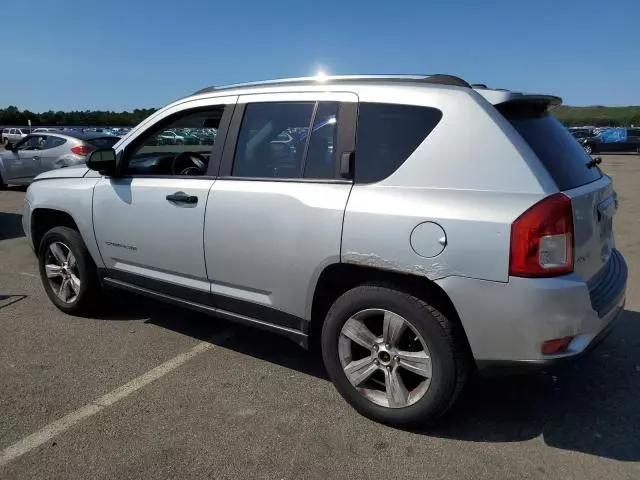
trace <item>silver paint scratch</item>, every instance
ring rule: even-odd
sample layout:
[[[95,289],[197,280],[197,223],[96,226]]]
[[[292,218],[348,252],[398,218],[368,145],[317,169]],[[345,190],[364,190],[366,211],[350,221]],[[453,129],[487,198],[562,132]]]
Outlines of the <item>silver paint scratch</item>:
[[[437,280],[453,274],[448,264],[441,262],[434,262],[429,265],[413,264],[407,264],[386,259],[376,254],[367,254],[355,252],[348,252],[342,255],[342,259],[345,263],[378,268],[401,273],[424,276],[431,280]]]

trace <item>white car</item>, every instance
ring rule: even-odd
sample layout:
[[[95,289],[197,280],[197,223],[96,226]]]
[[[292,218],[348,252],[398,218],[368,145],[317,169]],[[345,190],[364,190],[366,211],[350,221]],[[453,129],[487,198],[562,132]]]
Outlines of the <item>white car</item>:
[[[2,131],[2,143],[11,143],[15,144],[16,143],[27,136],[31,131],[27,128],[7,128]]]
[[[42,172],[26,190],[22,220],[23,229],[38,258],[39,272],[46,295],[63,312],[80,315],[100,306],[104,286],[128,291],[286,336],[302,346],[319,346],[328,376],[343,397],[362,415],[392,425],[423,425],[445,414],[474,373],[502,372],[554,365],[586,353],[610,332],[625,306],[628,270],[622,253],[616,248],[613,225],[619,202],[611,180],[551,112],[560,97],[477,87],[452,75],[404,76],[373,75],[290,79],[203,89],[155,112],[113,147],[92,150],[84,165]],[[218,133],[213,144],[155,145],[149,141],[168,132],[214,127]],[[284,132],[294,137],[295,149],[271,142]],[[300,386],[293,383],[278,387],[293,402]],[[263,342],[277,356],[277,346],[265,335]],[[327,421],[338,421],[346,416],[341,410]],[[219,368],[235,368],[228,357]]]
[[[185,143],[185,137],[180,135],[172,131],[165,131],[155,137],[158,144],[176,145],[180,145]]]

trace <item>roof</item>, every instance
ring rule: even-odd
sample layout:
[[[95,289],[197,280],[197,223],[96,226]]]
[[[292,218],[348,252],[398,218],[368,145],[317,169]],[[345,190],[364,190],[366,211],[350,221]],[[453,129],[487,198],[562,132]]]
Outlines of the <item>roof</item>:
[[[63,131],[59,131],[41,132],[38,133],[56,135],[58,136],[74,138],[80,140],[89,140],[97,138],[119,138],[118,136],[110,135],[103,132],[87,132],[76,130],[67,130]]]
[[[225,90],[245,88],[261,86],[296,86],[330,84],[335,84],[349,82],[397,82],[435,84],[465,87],[469,88],[472,86],[461,78],[453,75],[443,74],[424,75],[396,74],[389,75],[357,75],[325,76],[286,78],[236,84],[221,86],[210,86],[197,91],[193,95],[220,91]]]
[[[275,87],[279,86],[288,87],[334,85],[348,83],[357,83],[394,84],[401,83],[409,85],[435,85],[455,87],[465,89],[473,89],[483,96],[486,100],[495,105],[501,103],[520,100],[526,97],[529,100],[537,100],[554,105],[562,104],[562,99],[556,96],[535,94],[533,95],[501,88],[490,88],[486,84],[478,83],[471,84],[458,76],[446,74],[434,74],[430,75],[418,74],[391,74],[389,75],[353,75],[331,76],[320,75],[313,77],[286,78],[220,86],[212,86],[204,88],[191,95],[198,95],[231,90],[260,87]]]

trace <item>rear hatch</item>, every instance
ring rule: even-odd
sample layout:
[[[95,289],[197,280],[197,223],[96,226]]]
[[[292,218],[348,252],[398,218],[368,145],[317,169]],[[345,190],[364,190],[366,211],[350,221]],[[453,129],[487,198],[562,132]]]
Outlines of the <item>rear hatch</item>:
[[[574,271],[588,283],[594,301],[593,295],[603,296],[597,290],[606,282],[613,289],[623,276],[626,284],[626,268],[620,254],[614,250],[613,217],[617,209],[617,197],[610,177],[604,174],[569,131],[554,117],[548,111],[548,103],[537,101],[532,102],[518,101],[495,106],[509,121],[532,149],[555,182],[559,190],[571,199],[573,213],[574,235]],[[602,298],[601,302],[607,303],[610,299]],[[600,305],[593,305],[599,311]]]

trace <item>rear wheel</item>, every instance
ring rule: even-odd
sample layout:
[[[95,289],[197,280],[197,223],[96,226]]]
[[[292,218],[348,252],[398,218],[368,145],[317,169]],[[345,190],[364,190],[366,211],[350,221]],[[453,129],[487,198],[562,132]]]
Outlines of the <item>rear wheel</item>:
[[[584,147],[585,152],[588,154],[592,154],[594,150],[593,151],[593,146],[590,144],[585,144]]]
[[[339,297],[329,311],[322,331],[322,353],[327,372],[341,395],[360,413],[374,420],[395,425],[407,425],[427,422],[441,416],[453,403],[465,382],[467,374],[467,363],[453,324],[440,312],[419,298],[393,289],[377,286],[358,286]]]
[[[96,301],[100,291],[100,286],[95,265],[79,233],[75,230],[65,227],[55,227],[47,232],[40,243],[39,254],[39,269],[42,282],[46,293],[55,306],[65,313],[80,315],[88,313],[96,305]]]

